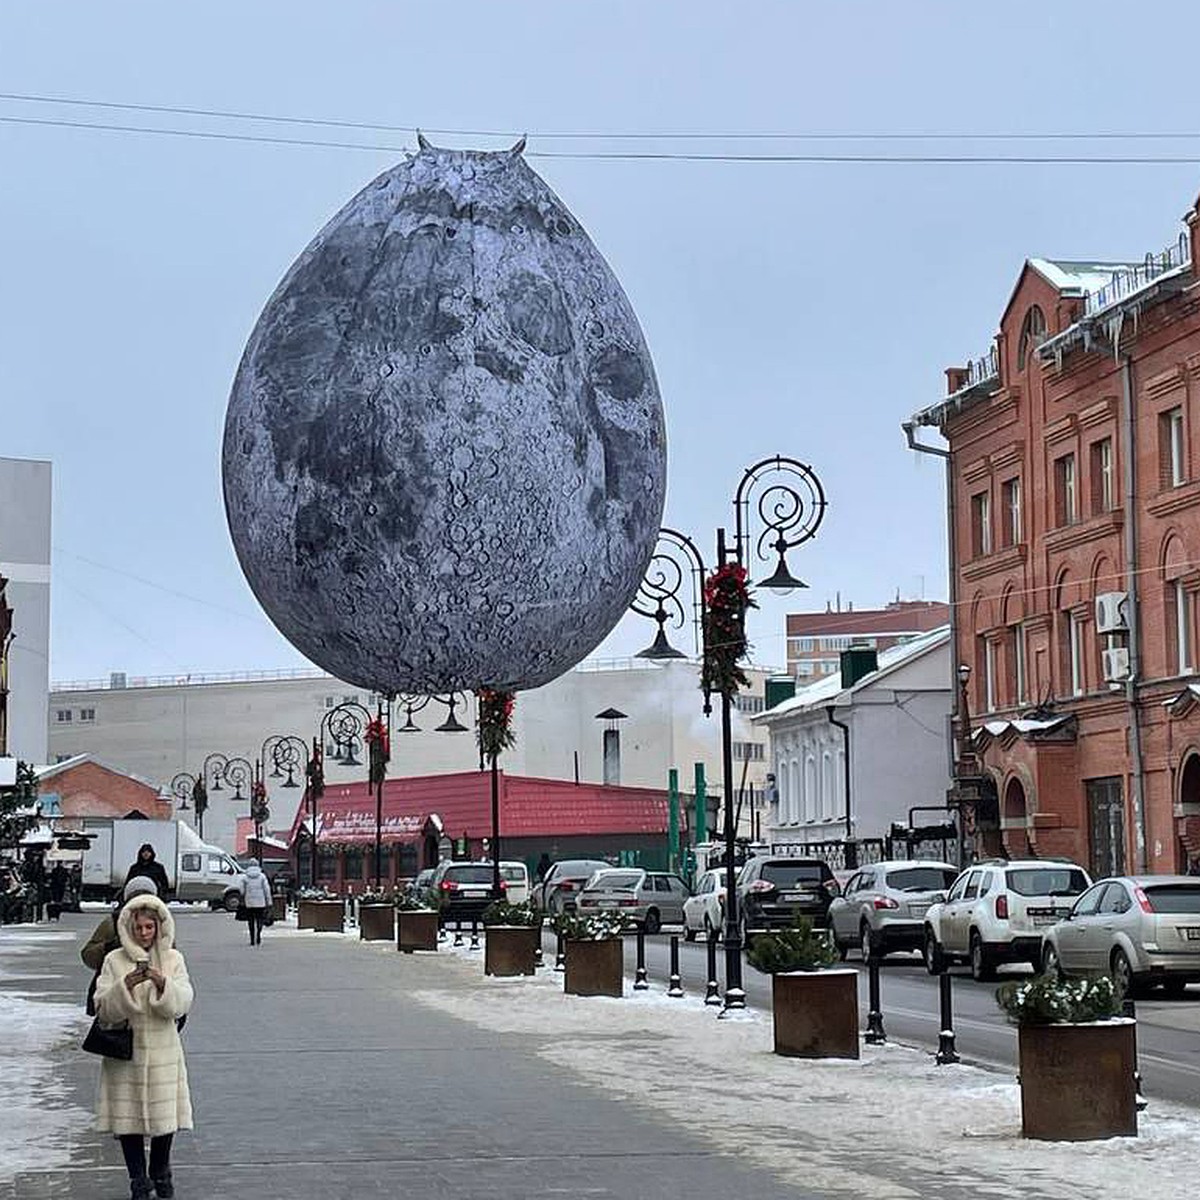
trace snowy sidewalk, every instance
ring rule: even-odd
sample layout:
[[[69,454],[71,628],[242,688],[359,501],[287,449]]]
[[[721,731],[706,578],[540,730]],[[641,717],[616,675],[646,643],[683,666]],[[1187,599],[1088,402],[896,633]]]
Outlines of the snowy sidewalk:
[[[1142,1120],[1143,1137],[1100,1144],[1050,1145],[1020,1140],[1016,1083],[1011,1078],[967,1067],[937,1068],[926,1054],[896,1046],[866,1047],[860,1063],[812,1063],[773,1056],[769,1016],[720,1023],[696,996],[674,1001],[659,988],[617,1000],[565,997],[552,970],[528,980],[486,980],[478,950],[400,956],[391,945],[274,928],[257,951],[243,944],[244,928],[221,916],[197,915],[180,920],[180,940],[199,988],[198,1007],[185,1035],[197,1108],[198,1132],[178,1139],[178,1196],[305,1200],[418,1193],[429,1200],[584,1195],[701,1200],[814,1196],[1080,1200],[1148,1192],[1160,1200],[1190,1197],[1200,1124],[1191,1112],[1156,1102]],[[21,1174],[7,1190],[0,1165],[0,1198],[125,1196],[115,1147],[67,1122],[59,1131],[70,1143],[59,1168]],[[59,1104],[90,1104],[94,1067],[69,1044],[55,1058]],[[78,947],[60,938],[44,944],[66,975]],[[11,993],[0,977],[0,1036]],[[6,933],[0,933],[0,971],[9,962]]]

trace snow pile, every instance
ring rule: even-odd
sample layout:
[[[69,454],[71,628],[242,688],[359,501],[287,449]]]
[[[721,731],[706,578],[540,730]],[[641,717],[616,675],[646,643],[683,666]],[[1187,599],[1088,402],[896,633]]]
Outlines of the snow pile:
[[[773,1055],[770,1014],[754,1013],[739,1021],[721,1021],[695,997],[668,999],[660,986],[648,992],[631,992],[622,1000],[564,996],[561,975],[546,969],[534,978],[493,980],[483,977],[477,955],[439,954],[449,986],[408,997],[483,1028],[525,1036],[537,1054],[628,1103],[637,1103],[680,1122],[713,1148],[765,1167],[809,1193],[902,1200],[950,1195],[1091,1200],[1152,1192],[1157,1200],[1192,1200],[1194,1164],[1200,1151],[1200,1122],[1191,1110],[1157,1101],[1140,1118],[1141,1137],[1090,1143],[1043,1143],[1020,1138],[1019,1088],[1012,1077],[966,1066],[938,1067],[926,1052],[893,1044],[862,1048],[862,1060],[798,1060]]]
[[[0,990],[0,1070],[4,1099],[3,1135],[0,1139],[0,1182],[28,1169],[45,1170],[69,1161],[69,1145],[90,1126],[92,1114],[68,1102],[65,1086],[57,1079],[50,1053],[64,1044],[79,1044],[90,1022],[80,1004],[57,1003],[16,991]],[[0,941],[0,977],[18,981],[40,942],[74,938],[72,932],[25,932],[39,927],[9,927]]]

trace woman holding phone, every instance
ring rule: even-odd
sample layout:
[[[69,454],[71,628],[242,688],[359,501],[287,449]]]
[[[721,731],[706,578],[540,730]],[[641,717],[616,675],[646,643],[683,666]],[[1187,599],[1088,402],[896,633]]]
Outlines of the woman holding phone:
[[[135,895],[122,909],[116,922],[120,945],[106,956],[95,992],[96,1015],[106,1026],[128,1022],[133,1032],[133,1056],[130,1061],[103,1058],[97,1114],[98,1129],[113,1132],[120,1141],[131,1184],[131,1200],[175,1196],[169,1160],[174,1133],[192,1127],[192,1113],[184,1053],[175,1021],[190,1010],[194,994],[182,953],[174,948],[174,922],[165,904],[154,895]],[[149,1161],[145,1152],[149,1137]]]

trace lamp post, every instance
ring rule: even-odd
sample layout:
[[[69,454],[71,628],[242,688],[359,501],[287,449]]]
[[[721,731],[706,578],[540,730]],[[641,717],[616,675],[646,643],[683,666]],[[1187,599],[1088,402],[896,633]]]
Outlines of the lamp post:
[[[682,625],[686,611],[678,596],[685,575],[674,556],[681,552],[689,558],[700,628],[704,665],[704,713],[711,713],[711,692],[716,689],[720,698],[726,891],[725,926],[726,984],[722,1015],[746,1007],[742,979],[742,934],[736,887],[736,821],[733,795],[732,708],[739,688],[745,681],[738,663],[745,651],[745,610],[752,602],[745,584],[748,560],[777,558],[773,573],[756,586],[782,592],[808,586],[791,573],[785,554],[813,538],[822,521],[827,503],[819,480],[810,467],[794,459],[774,455],[746,469],[733,496],[734,546],[728,547],[725,528],[716,530],[716,570],[709,576],[694,542],[671,528],[660,531],[660,542],[670,547],[660,555],[657,547],[633,610],[656,621],[658,629],[655,641],[639,656],[654,659],[682,657],[665,638],[666,621]],[[743,589],[741,604],[728,607],[726,587],[732,583],[734,592]],[[763,529],[751,547],[751,525],[755,517]],[[703,579],[703,587],[695,588],[695,578]]]
[[[339,765],[358,766],[362,761],[354,756],[366,745],[368,752],[368,781],[375,791],[376,807],[373,882],[376,889],[381,887],[382,863],[382,799],[388,752],[387,727],[390,705],[380,698],[375,716],[363,705],[355,701],[345,701],[325,713],[321,722],[321,736],[323,744],[327,736],[334,749]],[[317,855],[316,844],[318,833],[314,816],[313,886],[317,886]]]
[[[270,818],[266,781],[268,764],[271,778],[282,780],[280,788],[293,789],[301,786],[296,777],[303,774],[304,786],[303,808],[307,811],[310,779],[308,746],[304,739],[296,735],[284,735],[272,734],[263,741],[257,765],[257,776],[252,796],[250,814],[255,826],[255,835],[261,860],[263,852],[263,828]]]

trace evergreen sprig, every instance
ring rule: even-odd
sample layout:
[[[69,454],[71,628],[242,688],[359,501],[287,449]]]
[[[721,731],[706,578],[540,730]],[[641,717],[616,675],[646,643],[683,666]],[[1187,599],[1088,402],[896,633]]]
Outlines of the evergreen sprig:
[[[831,965],[838,960],[838,955],[828,931],[815,929],[810,918],[797,915],[792,926],[776,932],[756,935],[747,953],[747,958],[751,965],[766,974],[780,974],[794,971],[815,970]]]
[[[1122,1001],[1110,978],[1102,975],[1094,978],[1060,979],[1044,974],[1035,979],[1009,982],[997,989],[996,998],[998,1005],[1006,1014],[1010,1022],[1017,1025],[1043,1025],[1061,1023],[1082,1023],[1105,1020],[1121,1014]]]

